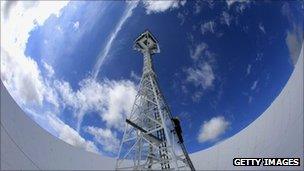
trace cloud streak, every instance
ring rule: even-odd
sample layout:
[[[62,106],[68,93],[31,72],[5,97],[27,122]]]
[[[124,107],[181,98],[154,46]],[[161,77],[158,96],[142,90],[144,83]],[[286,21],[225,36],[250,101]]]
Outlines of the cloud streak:
[[[196,60],[200,58],[201,57],[202,57],[203,52],[207,50],[208,46],[206,43],[203,42],[199,44],[195,47],[195,50],[190,49],[190,55],[192,59]]]
[[[132,16],[133,10],[134,9],[137,7],[139,1],[135,1],[133,2],[129,2],[121,18],[115,28],[113,32],[111,33],[109,38],[105,46],[99,54],[98,53],[97,61],[93,69],[92,74],[95,80],[98,75],[98,74],[100,71],[100,69],[108,55],[113,43],[113,42],[117,36],[117,35],[128,18]]]
[[[258,80],[254,81],[254,82],[251,87],[251,90],[255,90],[257,88]]]
[[[248,76],[251,72],[252,66],[253,65],[249,64],[246,70],[246,76]]]

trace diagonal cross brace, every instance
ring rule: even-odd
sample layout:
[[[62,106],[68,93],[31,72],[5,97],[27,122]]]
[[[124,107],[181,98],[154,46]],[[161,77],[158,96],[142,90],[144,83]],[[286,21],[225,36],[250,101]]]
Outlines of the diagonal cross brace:
[[[147,131],[133,122],[128,119],[126,119],[126,122],[135,128],[139,130],[144,133],[144,135],[149,136],[146,138],[150,139],[152,138],[154,142],[156,142],[158,145],[161,144],[162,141],[151,133],[150,134],[146,134],[148,131]]]

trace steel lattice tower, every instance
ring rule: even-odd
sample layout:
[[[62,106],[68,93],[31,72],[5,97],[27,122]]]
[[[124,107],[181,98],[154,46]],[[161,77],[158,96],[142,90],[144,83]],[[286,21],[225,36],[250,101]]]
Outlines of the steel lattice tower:
[[[143,72],[140,83],[138,93],[136,96],[131,113],[126,120],[126,124],[117,159],[116,170],[130,169],[135,170],[166,170],[170,169],[179,170],[195,170],[184,146],[179,125],[179,121],[174,120],[171,115],[170,111],[160,90],[157,82],[156,75],[153,68],[152,61],[152,55],[160,52],[157,41],[149,31],[145,31],[134,41],[134,49],[139,51],[143,54],[144,60]]]

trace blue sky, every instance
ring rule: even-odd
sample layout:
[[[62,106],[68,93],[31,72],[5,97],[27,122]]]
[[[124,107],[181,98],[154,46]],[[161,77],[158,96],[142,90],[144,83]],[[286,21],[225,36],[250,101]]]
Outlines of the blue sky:
[[[186,146],[190,153],[207,148],[235,134],[250,124],[266,109],[280,92],[291,74],[299,53],[303,36],[303,1],[257,1],[237,0],[235,1],[166,1],[129,2],[93,1],[87,2],[77,1],[52,3],[57,7],[49,10],[44,2],[36,3],[25,2],[11,3],[1,2],[1,6],[4,10],[1,33],[12,29],[1,41],[6,45],[1,45],[1,79],[21,107],[41,126],[57,137],[73,145],[78,146],[90,151],[112,156],[116,155],[123,128],[123,120],[130,111],[138,85],[142,69],[142,55],[132,49],[134,39],[146,29],[150,30],[159,42],[161,53],[154,55],[154,66],[161,88],[174,116],[178,116],[181,120]],[[16,24],[19,18],[27,29],[20,29]],[[14,18],[18,10],[25,15]],[[40,12],[45,14],[45,18],[34,16]]]

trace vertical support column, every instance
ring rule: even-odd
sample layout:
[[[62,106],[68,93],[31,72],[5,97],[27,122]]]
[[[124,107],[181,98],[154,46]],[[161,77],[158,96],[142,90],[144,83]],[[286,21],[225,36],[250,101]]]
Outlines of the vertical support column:
[[[126,129],[128,125],[126,124],[128,123],[125,123],[125,127],[123,136],[119,149],[118,155],[116,159],[116,167],[114,168],[118,168],[120,160],[120,156],[123,145],[125,138],[127,129]]]
[[[149,75],[150,83],[151,83],[154,95],[157,105],[158,111],[160,115],[161,119],[163,125],[166,138],[167,146],[169,146],[169,147],[171,154],[172,159],[174,162],[175,170],[178,170],[178,166],[177,161],[175,154],[175,153],[172,148],[172,143],[170,139],[169,133],[167,129],[165,119],[162,111],[160,107],[160,103],[158,97],[158,93],[157,95],[156,90],[155,86],[157,86],[154,83],[151,75]]]
[[[148,169],[151,169],[152,168],[153,158],[154,157],[153,152],[153,147],[150,143],[149,145],[148,160]]]
[[[151,72],[154,73],[152,65],[151,53],[150,55],[149,50],[145,50],[144,52],[143,50],[144,60],[143,75],[144,76],[145,76]]]
[[[138,166],[138,169],[141,170],[140,166],[141,168],[141,162],[142,148],[142,133],[140,133],[141,135],[140,134],[139,145],[139,150],[138,148],[139,152],[138,159],[138,164],[137,162]]]

